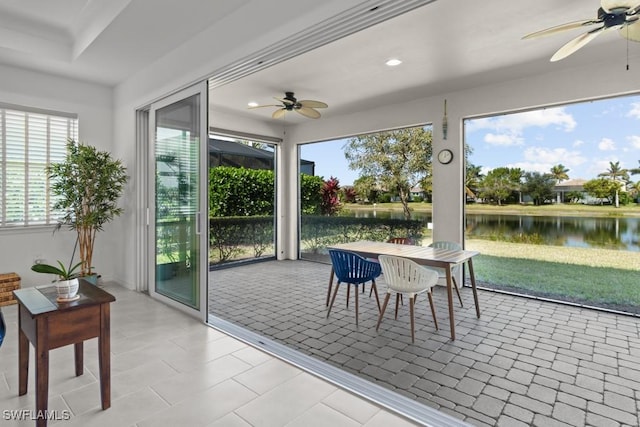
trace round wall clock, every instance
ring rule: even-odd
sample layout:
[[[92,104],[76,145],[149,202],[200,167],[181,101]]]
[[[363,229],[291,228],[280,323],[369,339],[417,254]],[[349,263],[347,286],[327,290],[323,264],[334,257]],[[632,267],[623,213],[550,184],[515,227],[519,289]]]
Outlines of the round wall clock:
[[[453,159],[453,154],[451,150],[447,149],[440,150],[437,156],[438,161],[442,164],[446,164],[450,163]]]

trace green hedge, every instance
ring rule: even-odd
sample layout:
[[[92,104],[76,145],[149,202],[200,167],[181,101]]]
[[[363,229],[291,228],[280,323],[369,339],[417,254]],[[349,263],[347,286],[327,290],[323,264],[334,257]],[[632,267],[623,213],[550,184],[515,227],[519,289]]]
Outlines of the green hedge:
[[[209,208],[211,217],[254,216],[272,215],[274,211],[275,192],[274,175],[273,170],[263,170],[220,166],[209,170]],[[301,198],[302,212],[310,214],[319,213],[322,198],[320,193],[323,182],[321,177],[301,174]]]
[[[232,217],[210,218],[210,229],[209,244],[211,249],[216,251],[216,257],[219,263],[227,262],[243,252],[243,247],[251,247],[253,252],[253,256],[257,258],[262,256],[266,250],[274,244],[274,219],[272,215],[270,216]]]
[[[332,244],[350,242],[362,240],[385,241],[392,237],[409,237],[418,242],[423,238],[422,231],[425,224],[420,220],[412,220],[373,218],[334,217],[310,215],[303,215],[301,219],[301,242],[306,251],[310,251],[314,253],[322,252],[328,246]]]

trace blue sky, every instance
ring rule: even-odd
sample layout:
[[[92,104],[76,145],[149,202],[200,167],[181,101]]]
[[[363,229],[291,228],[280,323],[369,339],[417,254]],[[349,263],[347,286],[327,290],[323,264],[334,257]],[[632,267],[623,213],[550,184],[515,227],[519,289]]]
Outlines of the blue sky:
[[[518,167],[526,171],[548,172],[552,166],[560,163],[569,169],[569,179],[592,179],[609,168],[609,161],[618,162],[625,169],[640,167],[640,96],[625,96],[519,113],[469,120],[465,126],[467,142],[473,149],[470,162],[483,167],[483,174],[497,166]],[[316,174],[326,179],[333,175],[337,177],[342,185],[351,185],[359,173],[348,169],[348,163],[344,158],[343,149],[346,139],[330,142],[304,145],[301,149],[302,158],[316,161]],[[640,175],[633,175],[632,181],[640,180]]]

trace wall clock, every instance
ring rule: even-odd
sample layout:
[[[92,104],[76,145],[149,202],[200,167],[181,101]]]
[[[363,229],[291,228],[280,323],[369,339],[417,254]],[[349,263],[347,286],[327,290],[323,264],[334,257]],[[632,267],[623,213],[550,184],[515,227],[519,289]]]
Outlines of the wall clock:
[[[453,154],[451,150],[447,149],[443,149],[438,153],[437,157],[438,161],[442,164],[446,164],[450,163],[453,159]]]

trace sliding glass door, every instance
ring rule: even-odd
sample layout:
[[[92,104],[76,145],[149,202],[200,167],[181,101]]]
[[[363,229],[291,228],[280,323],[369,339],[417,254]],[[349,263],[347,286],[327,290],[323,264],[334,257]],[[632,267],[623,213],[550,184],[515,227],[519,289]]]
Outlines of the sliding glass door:
[[[149,194],[149,253],[153,255],[149,259],[150,294],[155,297],[205,318],[208,264],[207,191],[207,114],[207,84],[203,83],[180,92],[153,104],[150,109],[150,123]]]

